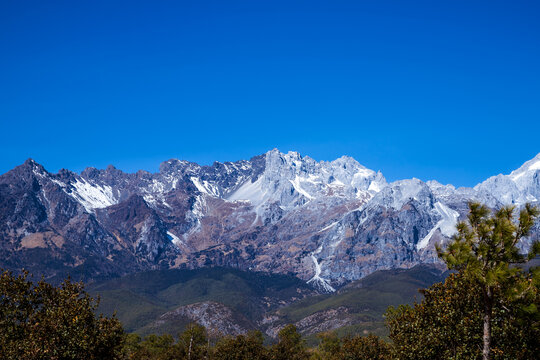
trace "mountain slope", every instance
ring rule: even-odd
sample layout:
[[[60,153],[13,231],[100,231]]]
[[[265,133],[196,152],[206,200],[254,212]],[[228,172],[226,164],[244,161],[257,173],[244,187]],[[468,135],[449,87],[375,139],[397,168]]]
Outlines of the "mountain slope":
[[[189,322],[197,322],[216,333],[235,335],[253,329],[261,330],[273,338],[285,324],[294,323],[302,334],[309,336],[319,332],[339,329],[343,333],[358,334],[365,330],[385,335],[383,315],[388,306],[414,302],[422,297],[418,291],[444,279],[446,275],[441,269],[428,265],[421,265],[410,269],[385,270],[376,272],[360,280],[352,282],[335,293],[319,295],[307,285],[295,277],[248,272],[223,268],[210,268],[194,270],[164,270],[144,272],[120,278],[94,283],[87,289],[92,295],[101,297],[100,312],[110,315],[115,311],[128,332],[135,331],[141,334],[160,333],[176,334],[182,331]]]
[[[300,280],[291,276],[242,271],[234,269],[218,268],[205,268],[194,270],[183,270],[175,269],[141,272],[123,277],[94,283],[87,288],[91,294],[100,295],[101,301],[99,310],[109,315],[116,311],[118,316],[128,331],[137,331],[144,333],[167,331],[174,327],[181,327],[191,321],[190,315],[202,309],[207,312],[213,308],[226,310],[234,322],[244,329],[253,329],[264,313],[316,293],[313,289]],[[158,318],[164,314],[163,320]],[[215,319],[214,315],[208,319]]]
[[[24,267],[39,275],[43,274],[50,279],[60,279],[69,273],[78,278],[91,280],[155,269],[183,268],[188,269],[216,266],[294,275],[322,292],[331,292],[343,285],[382,269],[409,268],[418,264],[438,262],[433,245],[445,241],[453,234],[455,223],[465,218],[468,201],[475,200],[497,207],[507,203],[522,207],[525,202],[537,203],[540,196],[540,154],[509,175],[497,175],[472,188],[461,188],[413,179],[387,183],[382,174],[366,168],[353,159],[345,156],[333,161],[317,161],[294,152],[282,153],[275,149],[251,159],[203,166],[191,162],[172,159],[162,163],[158,173],[139,172],[127,174],[110,166],[102,170],[89,168],[78,174],[63,169],[56,174],[50,173],[31,159],[0,177],[0,266],[16,270]],[[525,249],[531,243],[529,238],[520,245]]]

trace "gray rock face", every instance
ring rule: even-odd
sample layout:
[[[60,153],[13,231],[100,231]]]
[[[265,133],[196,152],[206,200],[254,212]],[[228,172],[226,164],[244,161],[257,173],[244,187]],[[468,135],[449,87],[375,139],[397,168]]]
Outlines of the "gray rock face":
[[[515,170],[509,175],[497,175],[490,178],[474,187],[481,198],[490,198],[492,206],[503,204],[521,206],[528,202],[538,202],[540,198],[540,153],[536,157],[526,162],[519,168]]]
[[[279,273],[292,273],[323,291],[332,291],[343,283],[360,278],[380,269],[407,268],[417,264],[438,262],[433,245],[451,238],[457,221],[465,218],[468,200],[480,201],[495,208],[509,203],[521,208],[527,201],[537,204],[540,197],[540,154],[509,175],[497,175],[472,188],[458,188],[433,181],[425,183],[417,179],[401,180],[388,184],[382,174],[366,168],[353,159],[345,156],[331,162],[317,161],[294,152],[282,153],[275,149],[251,159],[203,166],[190,162],[172,159],[162,163],[158,173],[139,172],[127,174],[110,166],[103,170],[89,168],[78,174],[65,170],[53,175],[31,159],[0,177],[0,238],[1,266],[15,269],[26,267],[38,274],[61,276],[68,272],[87,278],[124,274],[145,269],[177,267],[227,266]],[[521,244],[524,250],[530,243],[527,239]]]
[[[197,323],[203,326],[212,334],[224,334],[234,336],[247,333],[250,330],[254,330],[254,325],[247,319],[243,315],[236,312],[223,304],[211,301],[207,301],[179,307],[174,310],[161,315],[159,319],[149,326],[152,329],[158,329],[168,324],[173,324],[181,322],[188,323]]]

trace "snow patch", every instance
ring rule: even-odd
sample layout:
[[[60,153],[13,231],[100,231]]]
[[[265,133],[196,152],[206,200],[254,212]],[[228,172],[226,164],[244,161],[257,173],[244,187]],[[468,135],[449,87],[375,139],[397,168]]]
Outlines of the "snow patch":
[[[325,279],[320,277],[322,270],[317,258],[315,255],[319,254],[322,250],[322,244],[318,247],[316,251],[315,251],[310,255],[315,267],[315,274],[311,279],[307,281],[308,284],[312,284],[310,283],[316,284],[322,288],[324,290],[328,292],[335,292],[336,290],[330,285],[328,280]]]
[[[187,217],[190,221],[194,222],[195,224],[187,233],[182,234],[182,238],[187,241],[190,235],[197,233],[201,230],[201,220],[205,215],[206,210],[207,212],[207,206],[206,201],[203,195],[198,195],[195,199],[192,209],[188,214]]]
[[[513,173],[508,177],[514,181],[518,180],[520,178],[527,173],[524,171],[516,174],[514,174]]]
[[[98,208],[104,208],[116,204],[117,202],[113,195],[111,186],[105,185],[101,186],[91,184],[85,180],[78,180],[73,184],[74,190],[70,195],[83,205],[88,212],[91,212]]]
[[[169,231],[167,231],[167,235],[168,235],[171,241],[174,245],[178,246],[185,243],[181,240],[181,239]]]
[[[314,199],[312,198],[314,197],[309,194],[303,189],[302,188],[300,184],[300,179],[298,175],[297,174],[294,180],[289,180],[293,186],[296,191],[306,197],[310,200]]]
[[[368,191],[376,192],[376,193],[380,192],[382,188],[381,189],[380,183],[373,181],[369,184]]]
[[[337,179],[334,179],[334,181],[326,185],[330,187],[336,186],[340,187],[344,187],[345,185],[344,183]]]
[[[534,159],[528,161],[524,164],[519,169],[512,171],[509,177],[511,180],[516,181],[521,178],[526,174],[530,174],[538,170],[540,170],[540,154],[533,158]]]
[[[325,231],[333,227],[339,223],[338,221],[335,222],[329,225],[318,231],[318,233],[324,232]]]
[[[43,178],[46,176],[40,172],[35,169],[37,168],[33,168],[32,172],[37,176],[41,178]]]
[[[52,182],[58,185],[63,188],[66,188],[67,186],[66,184],[60,181],[54,179],[50,179]]]
[[[265,197],[266,191],[262,189],[262,177],[259,177],[256,182],[247,181],[243,184],[234,192],[226,199],[229,201],[249,201],[253,206],[257,206],[263,202]]]
[[[374,172],[375,171],[368,169],[364,168],[362,169],[358,169],[356,173],[353,176],[353,178],[363,177],[362,178],[373,176]]]
[[[190,179],[200,192],[214,197],[219,197],[219,189],[213,184],[205,180],[201,182],[199,178],[194,177],[190,177]]]
[[[449,237],[455,234],[456,230],[455,228],[459,214],[457,211],[451,209],[445,205],[440,202],[435,202],[435,210],[439,213],[442,218],[430,231],[417,245],[417,250],[423,249],[428,245],[429,241],[434,234],[437,229],[440,229],[441,233],[445,236]]]
[[[537,161],[533,163],[534,164],[529,165],[528,169],[531,170],[540,170],[540,160]]]
[[[144,195],[143,198],[146,202],[154,206],[155,206],[156,202],[156,200],[152,195],[148,194],[146,195]]]

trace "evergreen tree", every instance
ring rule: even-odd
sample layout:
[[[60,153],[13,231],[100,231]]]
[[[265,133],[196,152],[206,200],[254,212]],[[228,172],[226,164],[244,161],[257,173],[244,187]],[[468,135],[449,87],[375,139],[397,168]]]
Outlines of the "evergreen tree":
[[[216,345],[212,359],[219,360],[267,360],[268,358],[267,350],[263,344],[264,340],[262,333],[259,331],[253,331],[245,335],[239,335],[235,337],[226,337],[221,339]]]
[[[138,334],[130,334],[126,337],[125,346],[125,350],[127,359],[134,360],[168,360],[183,359],[184,355],[181,348],[176,344],[175,344],[172,336],[168,334],[159,335],[152,334],[145,337],[143,342]]]
[[[321,355],[322,359],[328,360],[332,360],[337,358],[341,352],[342,347],[341,338],[334,332],[326,332],[318,334],[318,337],[320,340],[318,347],[319,354]]]
[[[99,303],[87,294],[82,283],[74,283],[67,279],[59,287],[55,287],[42,280],[35,284],[29,280],[27,271],[15,277],[10,271],[4,271],[0,277],[0,358],[5,359],[119,359],[121,355],[124,335],[121,324],[115,317],[109,318],[101,316],[96,317],[94,313]]]
[[[503,207],[492,215],[488,208],[478,203],[469,203],[469,209],[468,224],[464,222],[457,223],[457,234],[444,250],[438,248],[439,255],[446,263],[449,269],[459,270],[467,280],[479,287],[481,294],[483,321],[483,345],[482,356],[484,360],[490,359],[491,355],[492,329],[493,307],[498,297],[504,296],[510,299],[525,298],[534,289],[531,278],[519,267],[514,265],[525,261],[525,257],[519,253],[517,245],[521,238],[528,236],[536,218],[540,215],[538,209],[527,204],[520,213],[518,221],[514,221],[514,207]],[[528,258],[534,257],[540,250],[539,242],[534,242]],[[536,310],[531,307],[530,311]]]
[[[297,328],[293,324],[289,324],[279,331],[278,336],[279,341],[271,348],[271,360],[305,360],[309,359],[309,354],[306,349],[305,343],[300,333],[297,332]]]
[[[180,353],[184,354],[184,358],[188,360],[197,360],[204,359],[208,356],[209,348],[209,344],[205,327],[195,323],[190,323],[187,327],[185,331],[179,335],[179,340],[177,345],[180,349]]]
[[[396,358],[404,360],[459,359],[482,359],[483,300],[481,286],[469,280],[461,273],[449,274],[444,283],[438,283],[425,290],[421,291],[424,297],[421,303],[411,305],[401,305],[396,308],[390,307],[385,315]],[[537,312],[526,311],[530,304],[540,307],[540,294],[536,291],[529,293],[529,296],[512,299],[501,296],[497,297],[493,307],[492,320],[492,328],[493,340],[491,346],[492,357],[496,359],[518,360],[535,359],[540,350],[540,320]]]
[[[378,337],[372,334],[364,336],[347,337],[343,339],[342,346],[339,359],[344,360],[382,360],[390,358],[390,345],[385,342]]]
[[[391,346],[373,334],[366,336],[348,336],[342,339],[338,337],[335,333],[325,333],[320,335],[321,341],[319,345],[319,352],[323,360],[381,360],[390,359],[391,353]]]

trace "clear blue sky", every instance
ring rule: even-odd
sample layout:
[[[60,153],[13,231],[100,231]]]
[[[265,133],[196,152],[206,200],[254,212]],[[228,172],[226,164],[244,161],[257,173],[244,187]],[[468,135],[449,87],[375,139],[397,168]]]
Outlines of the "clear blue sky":
[[[371,169],[381,170],[389,180],[413,177],[469,186],[499,172],[506,173],[540,153],[540,1],[293,1],[41,1],[0,0],[0,174],[32,157],[54,173],[62,167],[80,171],[87,166],[104,167],[110,164],[129,172],[140,168],[155,172],[160,162],[173,157],[203,163],[244,159],[276,147],[282,151],[295,150],[319,160],[331,160],[346,153]]]

